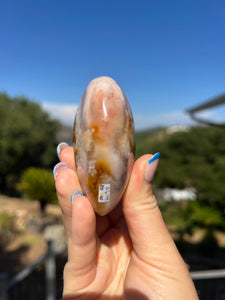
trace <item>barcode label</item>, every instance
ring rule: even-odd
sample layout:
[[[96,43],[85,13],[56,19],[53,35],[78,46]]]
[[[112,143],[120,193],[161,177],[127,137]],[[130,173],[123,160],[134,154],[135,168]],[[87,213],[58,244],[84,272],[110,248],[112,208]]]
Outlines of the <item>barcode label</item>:
[[[101,184],[99,185],[98,196],[98,202],[109,202],[110,200],[110,184]]]

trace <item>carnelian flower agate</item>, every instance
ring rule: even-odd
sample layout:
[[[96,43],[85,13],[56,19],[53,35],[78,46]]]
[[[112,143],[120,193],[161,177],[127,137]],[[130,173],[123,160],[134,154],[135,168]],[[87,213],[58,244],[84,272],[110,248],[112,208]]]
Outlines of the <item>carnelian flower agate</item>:
[[[83,192],[88,198],[96,212],[100,215],[106,215],[117,205],[121,198],[127,185],[132,169],[134,161],[135,144],[134,137],[134,123],[131,109],[126,97],[120,87],[112,78],[106,77],[100,77],[91,81],[88,85],[83,95],[76,114],[74,124],[74,147],[77,172]]]

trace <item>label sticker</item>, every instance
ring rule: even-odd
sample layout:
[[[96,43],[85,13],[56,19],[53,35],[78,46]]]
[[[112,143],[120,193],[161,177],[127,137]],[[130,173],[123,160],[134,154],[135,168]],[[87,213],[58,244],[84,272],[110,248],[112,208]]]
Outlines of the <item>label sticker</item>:
[[[109,202],[110,200],[110,184],[101,184],[99,185],[98,196],[98,202]]]

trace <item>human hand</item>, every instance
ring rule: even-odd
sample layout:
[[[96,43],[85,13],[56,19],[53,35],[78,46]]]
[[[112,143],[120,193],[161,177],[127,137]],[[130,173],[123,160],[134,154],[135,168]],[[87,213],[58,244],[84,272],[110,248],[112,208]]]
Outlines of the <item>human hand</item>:
[[[76,191],[82,191],[76,172],[73,147],[61,147],[60,156],[60,162],[54,169],[55,181],[58,198],[62,213],[68,245],[68,260],[64,269],[64,280],[63,299],[110,299],[115,300],[119,299],[164,300],[197,300],[198,298],[195,288],[187,268],[167,230],[151,188],[151,182],[158,164],[158,159],[153,160],[146,172],[146,167],[152,155],[144,155],[135,162],[129,183],[122,200],[112,212],[103,217],[96,215],[90,203],[86,197],[77,193],[71,203],[71,195]]]

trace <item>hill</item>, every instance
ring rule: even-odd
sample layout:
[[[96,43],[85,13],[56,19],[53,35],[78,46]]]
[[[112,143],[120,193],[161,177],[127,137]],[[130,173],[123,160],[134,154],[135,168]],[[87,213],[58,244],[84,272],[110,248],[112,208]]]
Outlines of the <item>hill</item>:
[[[175,211],[175,215],[170,219],[174,221],[174,216],[180,216],[179,222],[183,224],[186,229],[195,225],[206,227],[211,230],[216,228],[225,231],[225,189],[224,185],[225,155],[225,134],[224,129],[220,128],[195,126],[184,131],[172,132],[167,129],[158,129],[141,132],[136,134],[136,158],[146,153],[153,153],[160,152],[161,156],[154,183],[158,188],[168,187],[181,189],[188,187],[193,187],[197,192],[197,201],[189,204],[186,210],[179,209]]]

